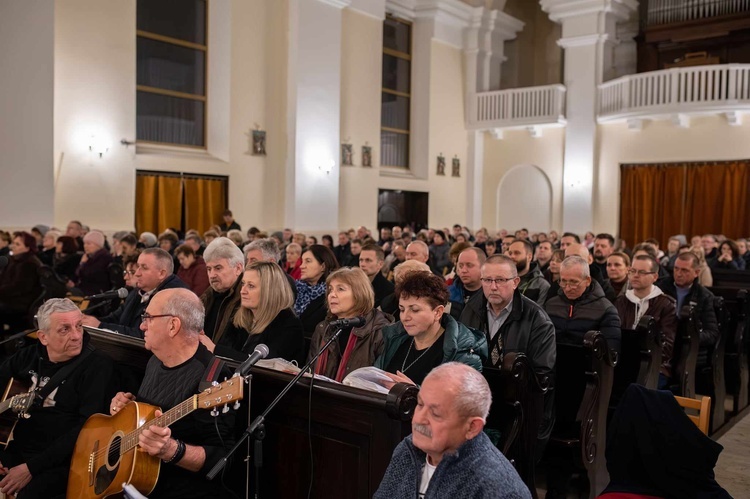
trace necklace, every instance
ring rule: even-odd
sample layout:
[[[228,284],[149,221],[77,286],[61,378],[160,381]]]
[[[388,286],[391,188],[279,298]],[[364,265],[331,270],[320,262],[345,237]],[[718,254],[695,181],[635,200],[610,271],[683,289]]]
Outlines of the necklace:
[[[423,352],[412,362],[407,366],[405,366],[407,360],[414,345],[415,341],[413,337],[408,350],[404,360],[402,363],[402,367],[401,372],[404,373],[410,368],[432,348],[432,344]]]

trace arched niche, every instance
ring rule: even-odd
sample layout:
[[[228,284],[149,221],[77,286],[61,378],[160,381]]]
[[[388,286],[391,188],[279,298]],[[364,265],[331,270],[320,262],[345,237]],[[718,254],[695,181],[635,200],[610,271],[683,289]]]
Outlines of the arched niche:
[[[552,225],[552,188],[549,178],[540,168],[534,165],[523,164],[512,167],[501,179],[498,185],[497,192],[496,216],[497,228],[504,228],[511,231],[526,227],[529,231],[549,231]]]

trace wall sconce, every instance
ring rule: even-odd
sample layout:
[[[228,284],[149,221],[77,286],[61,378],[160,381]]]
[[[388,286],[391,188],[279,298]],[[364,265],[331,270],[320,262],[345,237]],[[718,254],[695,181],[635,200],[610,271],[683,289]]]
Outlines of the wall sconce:
[[[335,166],[335,161],[333,160],[329,160],[331,161],[327,163],[325,161],[324,163],[318,166],[319,170],[320,170],[326,173],[326,175],[329,175]]]
[[[101,158],[105,152],[107,152],[109,148],[109,141],[105,138],[92,134],[89,140],[89,150],[97,154]]]

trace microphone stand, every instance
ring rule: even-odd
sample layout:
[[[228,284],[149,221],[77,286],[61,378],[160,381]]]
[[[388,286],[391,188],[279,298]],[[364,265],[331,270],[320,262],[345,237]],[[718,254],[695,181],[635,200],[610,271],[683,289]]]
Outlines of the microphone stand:
[[[0,345],[11,342],[12,341],[19,340],[30,334],[35,332],[39,330],[37,329],[30,329],[12,335],[8,337],[1,341],[0,340]]]
[[[265,430],[264,423],[266,417],[285,395],[299,380],[307,371],[338,337],[344,328],[338,328],[337,330],[321,349],[299,372],[284,388],[262,413],[256,417],[244,432],[229,452],[211,469],[207,475],[207,480],[212,480],[226,465],[229,459],[246,439],[252,436],[256,441],[254,448],[256,453],[255,460],[256,469],[262,466],[262,458],[259,458],[261,447],[261,442],[265,435]],[[256,499],[258,495],[259,486],[257,478],[256,478]],[[255,473],[257,477],[260,473]]]

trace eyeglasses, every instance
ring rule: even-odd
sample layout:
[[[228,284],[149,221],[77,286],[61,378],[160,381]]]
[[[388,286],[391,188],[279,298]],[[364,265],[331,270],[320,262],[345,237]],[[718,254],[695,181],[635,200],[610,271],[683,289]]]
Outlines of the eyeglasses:
[[[141,318],[144,323],[149,323],[147,322],[153,319],[165,317],[175,317],[174,315],[170,314],[166,314],[152,315],[146,312],[141,315]]]
[[[493,284],[499,286],[509,281],[511,281],[515,279],[515,277],[511,277],[509,278],[481,278],[482,283],[487,285],[490,286]]]
[[[134,270],[124,270],[123,272],[123,276],[133,275],[137,272]]]
[[[637,274],[639,276],[644,276],[652,274],[656,274],[656,272],[652,272],[643,270],[637,270],[633,268],[629,268],[627,272],[628,274],[632,276]]]
[[[558,285],[562,288],[576,288],[580,286],[583,281],[580,280],[576,281],[560,280]]]

